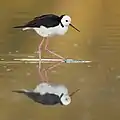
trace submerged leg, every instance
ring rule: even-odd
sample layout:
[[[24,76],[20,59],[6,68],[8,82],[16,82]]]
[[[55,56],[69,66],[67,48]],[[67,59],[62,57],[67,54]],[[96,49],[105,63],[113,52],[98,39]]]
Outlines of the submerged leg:
[[[38,55],[39,53],[39,59],[38,72],[42,82],[45,81],[45,78],[41,71],[41,61],[42,63],[41,58],[42,53],[41,50],[42,46],[45,39],[44,37],[39,45],[38,52],[39,50]]]
[[[40,77],[42,82],[48,82],[46,78],[43,73],[43,71],[39,69],[39,75]]]
[[[48,38],[46,39],[45,50],[54,55],[62,59],[66,59],[65,58],[59,55],[54,52],[49,50],[48,47],[49,42]]]
[[[39,45],[39,49],[38,47],[39,51],[38,55],[39,53],[39,71],[41,68],[41,53],[42,55],[41,51],[42,45],[45,39],[44,37]]]
[[[48,80],[48,71],[54,68],[55,68],[61,64],[63,62],[59,62],[57,63],[52,65],[47,68],[41,69],[39,69],[39,75],[40,77],[42,82],[48,82],[49,78]]]
[[[42,70],[42,71],[45,75],[45,79],[47,80],[47,83],[49,79],[48,78],[48,71],[54,68],[55,68],[61,64],[63,62],[59,62],[55,64],[50,66],[49,67]]]

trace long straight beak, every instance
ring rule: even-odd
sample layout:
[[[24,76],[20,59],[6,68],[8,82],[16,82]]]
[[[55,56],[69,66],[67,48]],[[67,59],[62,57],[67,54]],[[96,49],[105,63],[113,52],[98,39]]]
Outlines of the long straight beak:
[[[71,24],[69,25],[72,27],[79,32],[81,31],[79,30],[74,26]]]
[[[79,91],[81,90],[79,89],[77,89],[77,90],[73,92],[68,96],[72,97],[73,95]]]

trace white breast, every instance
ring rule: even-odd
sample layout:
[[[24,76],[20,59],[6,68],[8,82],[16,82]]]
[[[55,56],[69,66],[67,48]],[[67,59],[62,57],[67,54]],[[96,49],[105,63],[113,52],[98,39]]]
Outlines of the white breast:
[[[50,84],[46,83],[42,83],[38,85],[37,86],[34,90],[34,92],[38,92],[42,95],[46,93],[50,93],[53,94],[51,93],[55,94],[59,96],[63,93],[64,94],[68,94],[68,89],[63,85]]]
[[[68,26],[66,26],[62,27],[60,23],[59,27],[58,32],[57,30],[58,35],[64,35],[68,30]]]
[[[34,28],[34,29],[40,36],[45,37],[52,37],[58,35],[63,35],[67,32],[68,28],[69,27],[64,26],[66,27],[62,27],[61,25],[57,25],[59,26],[47,28],[43,26],[42,26],[39,28]]]

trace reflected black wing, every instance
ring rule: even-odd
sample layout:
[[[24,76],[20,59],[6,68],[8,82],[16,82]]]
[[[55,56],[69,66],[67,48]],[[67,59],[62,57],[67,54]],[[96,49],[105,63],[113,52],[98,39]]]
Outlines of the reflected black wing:
[[[33,27],[40,27],[41,25],[47,27],[53,27],[59,25],[61,19],[62,18],[58,16],[53,14],[45,14],[47,15],[38,16],[40,17],[35,17],[33,20],[22,26],[17,26],[13,28],[20,28],[31,27],[35,28]]]
[[[31,94],[29,97],[31,96],[31,95],[35,97],[32,99],[36,102],[46,105],[54,105],[60,103],[60,99],[59,96],[55,95],[56,94],[51,94],[47,93],[43,95],[38,94],[40,95],[37,94],[39,93],[33,93],[34,95]]]
[[[34,101],[45,105],[54,105],[60,103],[60,99],[59,96],[55,95],[56,94],[51,94],[47,93],[43,95],[40,95],[40,93],[36,93],[32,91],[30,91],[26,92],[21,90],[17,90],[12,92],[22,93],[26,95]]]

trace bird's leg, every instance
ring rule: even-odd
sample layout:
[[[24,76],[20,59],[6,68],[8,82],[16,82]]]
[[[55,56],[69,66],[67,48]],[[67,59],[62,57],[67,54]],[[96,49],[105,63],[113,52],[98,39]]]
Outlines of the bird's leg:
[[[46,81],[46,80],[42,72],[41,67],[41,51],[42,45],[45,39],[46,38],[43,38],[40,44],[38,50],[39,48],[39,54],[38,52],[39,56],[39,61],[38,72],[42,82]]]
[[[65,60],[65,58],[59,55],[54,52],[49,50],[48,47],[49,42],[48,38],[46,39],[45,50],[54,55],[60,58]]]
[[[43,70],[38,68],[39,75],[40,77],[42,82],[48,82],[48,78],[45,76],[47,76],[47,72],[45,71],[46,72],[45,74]]]
[[[45,77],[48,82],[48,77],[47,72],[52,69],[55,68],[61,64],[63,62],[59,62],[47,68],[42,70],[42,72],[45,72]]]
[[[47,82],[48,84],[48,82],[47,70],[46,69],[42,70],[40,68],[39,73],[40,77],[42,82]]]
[[[45,78],[41,70],[39,68],[39,75],[41,79],[42,82],[46,81],[45,80]]]
[[[59,62],[45,69],[43,69],[43,71],[46,70],[47,71],[52,69],[60,65],[62,62]]]
[[[48,67],[49,68],[42,69],[44,70],[39,69],[39,73],[40,77],[42,80],[42,82],[48,82],[49,78],[48,80],[48,71],[56,67],[62,63],[63,62],[59,62],[55,64]]]
[[[46,82],[48,82],[49,78],[48,80],[48,74],[46,70],[44,72]]]
[[[38,55],[39,53],[39,71],[41,68],[41,51],[42,45],[45,39],[44,37],[39,45],[39,49],[38,47],[39,51]]]

